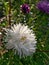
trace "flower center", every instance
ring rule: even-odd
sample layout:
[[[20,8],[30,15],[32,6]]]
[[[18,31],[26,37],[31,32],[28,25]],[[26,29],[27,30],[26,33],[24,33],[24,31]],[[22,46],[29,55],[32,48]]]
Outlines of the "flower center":
[[[21,37],[21,41],[23,41],[27,39],[25,38],[27,37],[23,36]]]

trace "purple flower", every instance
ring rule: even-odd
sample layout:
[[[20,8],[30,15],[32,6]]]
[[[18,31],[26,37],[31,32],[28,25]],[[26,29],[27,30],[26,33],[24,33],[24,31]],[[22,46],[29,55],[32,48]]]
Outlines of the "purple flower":
[[[25,13],[29,13],[30,12],[30,8],[28,4],[23,4],[21,7],[22,12]]]
[[[38,9],[42,11],[47,13],[48,15],[49,13],[49,1],[45,0],[43,1],[38,2],[37,7]]]

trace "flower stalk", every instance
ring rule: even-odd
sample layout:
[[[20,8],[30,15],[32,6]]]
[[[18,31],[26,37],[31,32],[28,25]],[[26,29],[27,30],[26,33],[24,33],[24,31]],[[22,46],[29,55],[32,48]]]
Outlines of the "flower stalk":
[[[9,0],[9,22],[8,20],[9,24],[9,29],[11,26],[11,0]]]

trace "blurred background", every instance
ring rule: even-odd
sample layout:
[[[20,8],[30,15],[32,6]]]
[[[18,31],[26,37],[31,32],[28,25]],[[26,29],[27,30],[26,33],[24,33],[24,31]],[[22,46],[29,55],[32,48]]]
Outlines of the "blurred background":
[[[16,53],[16,56],[12,50],[9,50],[9,52],[7,52],[4,50],[4,46],[1,47],[0,45],[0,65],[49,65],[49,14],[47,14],[43,12],[38,9],[37,8],[37,3],[41,0],[0,0],[0,32],[1,30],[1,29],[8,26],[9,24],[12,25],[20,22],[21,23],[22,23],[29,26],[30,29],[34,30],[37,40],[37,47],[36,52],[32,55],[34,56],[25,57],[27,58],[21,58],[21,60],[17,54]],[[28,4],[30,8],[30,12],[28,14],[24,14],[21,10],[20,6],[25,3]],[[10,24],[9,22],[10,22],[12,23]],[[9,19],[10,17],[10,20]]]

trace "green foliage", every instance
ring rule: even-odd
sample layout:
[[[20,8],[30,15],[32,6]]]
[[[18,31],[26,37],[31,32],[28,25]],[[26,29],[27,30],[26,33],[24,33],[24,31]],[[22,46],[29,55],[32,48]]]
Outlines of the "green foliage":
[[[49,14],[47,14],[38,10],[36,7],[36,5],[39,0],[12,0],[12,4],[11,8],[12,12],[11,10],[12,14],[12,21],[13,19],[12,23],[15,23],[13,24],[21,22],[22,23],[26,24],[32,29],[33,29],[36,35],[37,41],[37,47],[38,51],[37,49],[33,56],[22,58],[18,58],[20,57],[16,54],[15,56],[14,53],[11,49],[9,52],[8,52],[4,54],[2,55],[4,56],[0,56],[0,65],[49,65],[49,51],[46,50],[49,50]],[[29,4],[31,13],[24,15],[24,14],[19,11],[21,11],[20,8],[21,5],[25,3],[28,3]],[[1,2],[5,5],[3,6],[4,8],[4,13],[6,17],[8,14],[9,6],[9,2],[5,0]],[[0,27],[4,27],[8,25],[7,21],[6,20],[4,21],[0,24]],[[43,52],[43,50],[47,51],[48,52]],[[1,7],[0,11],[2,9]],[[25,16],[25,20],[24,18]],[[39,51],[40,50],[42,51]]]

